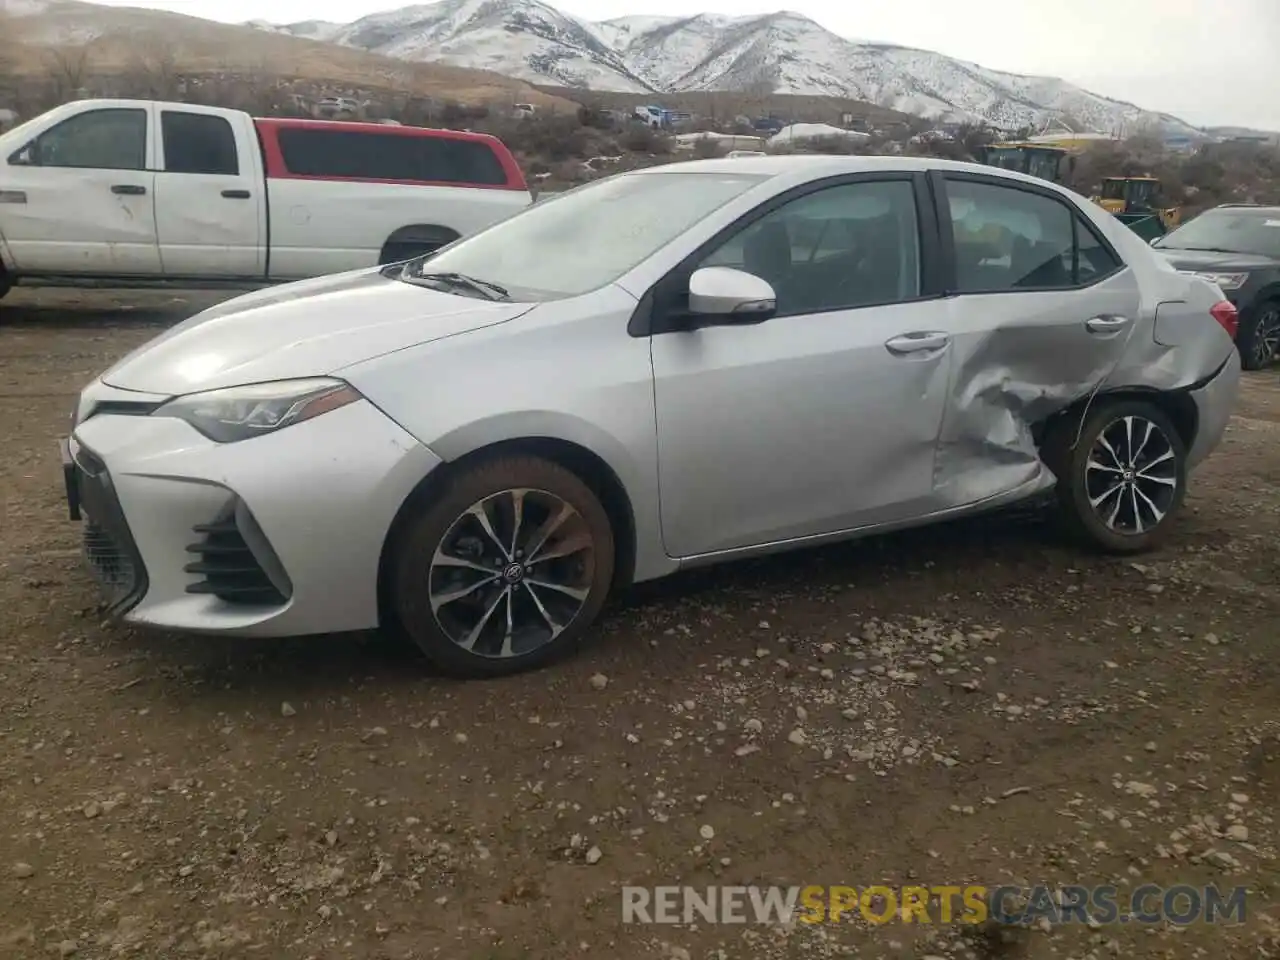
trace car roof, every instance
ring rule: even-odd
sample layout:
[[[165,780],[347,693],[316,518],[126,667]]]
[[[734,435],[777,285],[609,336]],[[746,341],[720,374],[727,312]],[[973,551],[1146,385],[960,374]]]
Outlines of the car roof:
[[[953,161],[927,157],[879,156],[783,155],[760,157],[744,157],[686,161],[660,165],[633,172],[644,175],[658,175],[684,173],[728,174],[737,173],[746,175],[799,180],[819,179],[846,174],[884,172],[922,172],[934,170],[976,173],[1063,190],[1059,186],[1042,179],[1016,172],[977,163]]]

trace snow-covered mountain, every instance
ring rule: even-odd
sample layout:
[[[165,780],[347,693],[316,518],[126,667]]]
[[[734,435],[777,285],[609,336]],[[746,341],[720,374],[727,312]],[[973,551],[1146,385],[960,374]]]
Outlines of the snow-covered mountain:
[[[982,121],[1007,129],[1042,125],[1068,116],[1092,131],[1113,132],[1155,122],[1170,130],[1189,132],[1193,129],[1176,118],[1088,92],[1061,79],[1004,73],[932,52],[842,38],[802,15],[788,12],[742,17],[702,14],[685,17],[633,16],[593,23],[566,14],[539,0],[441,0],[364,17],[346,25],[315,21],[284,25],[252,21],[251,26],[359,48],[405,60],[430,61],[486,69],[537,83],[648,94],[707,91],[818,95],[854,99],[937,120]]]

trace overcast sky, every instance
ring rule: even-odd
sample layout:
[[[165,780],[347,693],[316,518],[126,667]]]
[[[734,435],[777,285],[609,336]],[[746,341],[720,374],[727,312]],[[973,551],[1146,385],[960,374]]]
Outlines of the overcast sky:
[[[764,13],[784,7],[804,14],[842,36],[921,47],[1008,71],[1060,76],[1100,93],[1172,113],[1196,124],[1240,124],[1280,131],[1280,0],[859,0],[560,0],[553,5],[582,18],[599,20],[629,14],[689,14],[695,10],[733,14]],[[99,0],[113,5],[157,7],[228,22],[264,17],[280,23],[311,19],[349,21],[369,13],[407,5],[389,0],[130,0]]]

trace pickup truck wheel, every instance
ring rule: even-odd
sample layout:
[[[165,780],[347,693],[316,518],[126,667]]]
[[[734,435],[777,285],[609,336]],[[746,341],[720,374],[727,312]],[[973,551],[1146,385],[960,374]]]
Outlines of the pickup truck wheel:
[[[445,226],[418,224],[399,228],[387,239],[380,254],[379,261],[381,265],[401,262],[428,254],[458,239],[460,234]]]
[[[452,477],[442,493],[398,529],[390,570],[391,608],[398,625],[439,669],[460,677],[498,677],[541,667],[571,653],[584,638],[604,604],[613,578],[616,551],[610,519],[598,498],[578,476],[559,464],[531,456],[511,456],[475,464]]]
[[[380,256],[380,265],[398,263],[431,253],[438,249],[443,244],[405,242],[403,243],[389,243],[385,245]]]
[[[0,270],[0,298],[2,298],[12,289],[13,283],[7,272]]]
[[[1044,445],[1043,457],[1057,477],[1056,493],[1062,519],[1070,534],[1113,554],[1133,554],[1153,548],[1166,533],[1182,504],[1186,487],[1186,445],[1165,412],[1148,401],[1119,399],[1100,403],[1088,411],[1082,424],[1078,416],[1063,417],[1053,428]]]

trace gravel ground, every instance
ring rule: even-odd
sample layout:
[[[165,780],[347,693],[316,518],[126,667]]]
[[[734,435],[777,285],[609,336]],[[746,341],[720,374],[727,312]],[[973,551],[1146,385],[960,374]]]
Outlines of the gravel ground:
[[[140,633],[101,622],[96,591],[78,558],[78,527],[66,520],[54,440],[65,430],[74,391],[116,357],[214,298],[204,294],[13,293],[0,312],[0,956],[508,959],[579,956],[700,958],[883,957],[887,958],[1280,957],[1276,812],[1280,791],[1280,673],[1274,655],[1280,599],[1280,381],[1276,370],[1249,376],[1225,445],[1198,474],[1177,532],[1164,550],[1131,563],[1065,547],[1038,517],[1001,517],[701,572],[635,590],[618,604],[582,656],[553,670],[496,683],[455,683],[428,674],[412,652],[376,636],[233,642]],[[1030,883],[1248,885],[1246,922],[1232,925],[1040,925],[1016,931],[948,925],[623,925],[620,885]]]

